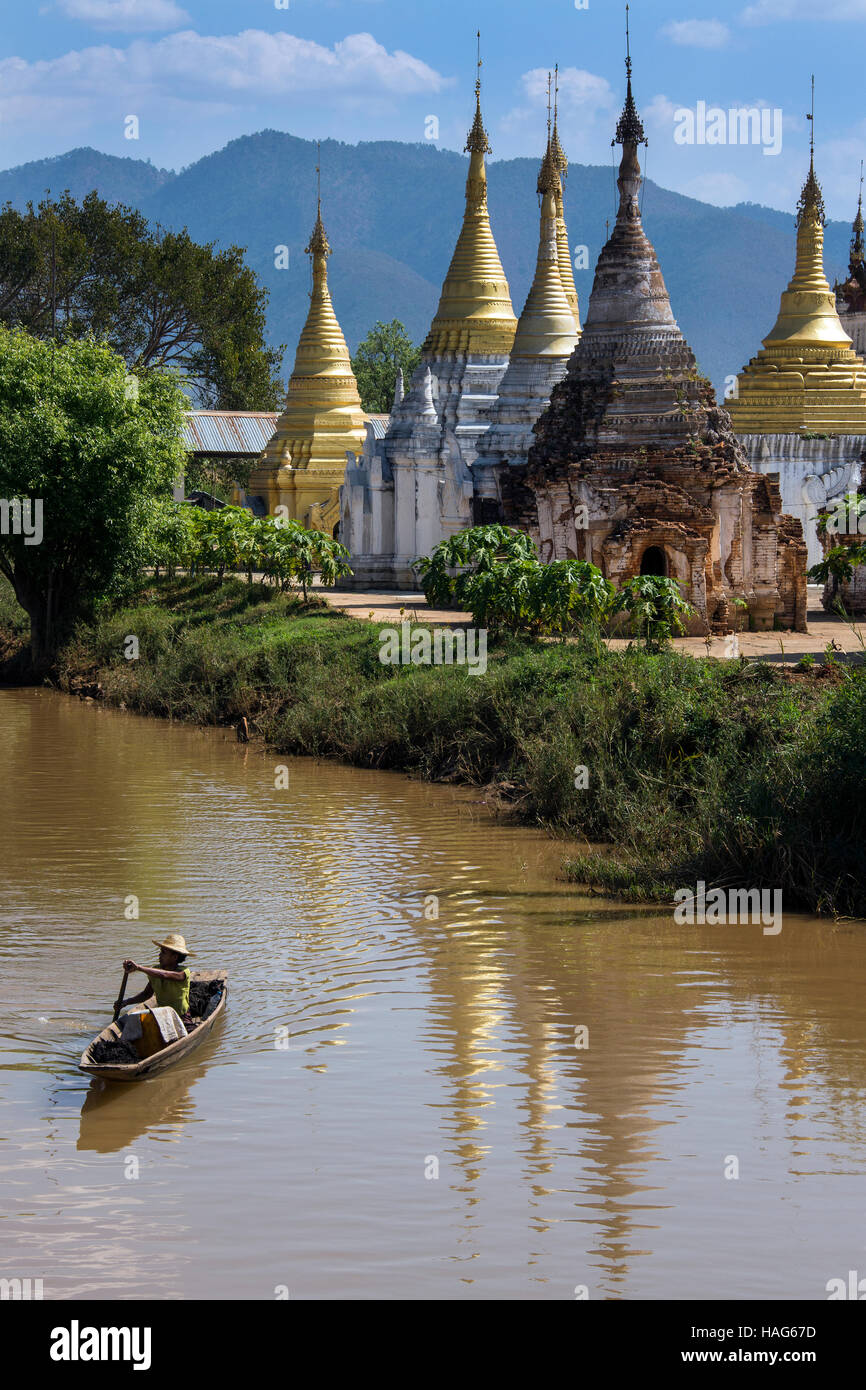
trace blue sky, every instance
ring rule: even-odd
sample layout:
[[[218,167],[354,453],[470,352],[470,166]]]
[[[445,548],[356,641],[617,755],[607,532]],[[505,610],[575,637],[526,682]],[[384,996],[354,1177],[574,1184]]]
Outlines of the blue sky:
[[[471,119],[476,27],[482,30],[485,117],[495,157],[540,154],[544,135],[546,70],[558,60],[561,70],[561,132],[573,162],[606,163],[623,92],[624,6],[611,0],[351,0],[30,0],[0,0],[0,169],[84,145],[178,169],[238,136],[271,126],[307,138],[424,140],[427,117],[437,117],[439,145],[461,149]],[[856,203],[860,159],[866,155],[866,118],[861,76],[866,27],[866,0],[748,0],[741,4],[636,0],[630,8],[636,95],[650,139],[646,172],[664,186],[723,206],[745,199],[791,210],[808,166],[809,74],[815,73],[817,161],[829,215],[850,221]],[[677,111],[696,110],[700,101],[710,108],[755,107],[781,112],[781,152],[767,156],[760,145],[676,143]],[[138,140],[124,137],[129,115],[138,116]]]

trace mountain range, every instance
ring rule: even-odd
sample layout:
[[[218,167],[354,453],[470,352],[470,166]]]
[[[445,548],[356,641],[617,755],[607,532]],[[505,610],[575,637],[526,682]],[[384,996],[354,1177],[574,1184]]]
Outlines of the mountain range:
[[[178,172],[159,169],[144,160],[114,157],[86,147],[0,172],[0,203],[21,207],[67,189],[78,199],[94,188],[104,199],[137,208],[153,223],[175,231],[185,227],[196,240],[245,247],[248,262],[269,289],[268,330],[271,344],[287,344],[285,371],[289,373],[308,305],[309,265],[304,252],[316,213],[316,144],[285,133],[268,130],[238,139]],[[376,320],[400,319],[416,342],[426,335],[461,224],[467,163],[465,156],[427,144],[323,142],[321,149],[323,219],[333,249],[329,276],[335,309],[352,351]],[[644,226],[657,251],[677,320],[716,391],[754,355],[775,321],[781,293],[794,271],[795,215],[751,203],[724,209],[680,195],[647,180],[642,190]],[[489,202],[492,226],[518,315],[534,273],[538,237],[537,160],[521,158],[488,162]],[[589,301],[596,259],[616,214],[616,168],[572,165],[566,181],[566,215],[572,250],[585,245],[589,267],[575,274],[582,313]],[[851,228],[847,223],[827,222],[824,265],[831,283],[845,277]],[[288,269],[277,269],[280,247],[289,248]]]

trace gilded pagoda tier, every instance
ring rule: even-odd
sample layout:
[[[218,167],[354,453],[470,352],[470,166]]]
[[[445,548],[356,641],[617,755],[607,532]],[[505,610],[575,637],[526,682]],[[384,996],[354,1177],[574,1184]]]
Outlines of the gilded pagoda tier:
[[[510,359],[544,357],[568,359],[578,339],[573,312],[561,279],[557,227],[556,193],[560,186],[559,173],[553,164],[549,147],[542,169],[540,186],[542,193],[539,244],[535,276],[518,324]]]
[[[478,98],[474,123],[467,144],[471,156],[466,188],[466,204],[463,224],[442,289],[439,307],[422,349],[427,357],[453,353],[506,356],[510,353],[517,327],[508,284],[491,228],[487,203],[487,182],[484,156],[489,147],[483,126]]]
[[[556,197],[556,231],[560,277],[563,288],[571,310],[577,335],[581,333],[581,325],[578,295],[575,282],[564,212],[564,199],[561,188]]]
[[[782,434],[786,433],[863,434],[866,430],[866,365],[855,351],[839,317],[835,297],[825,276],[823,261],[824,222],[823,201],[812,163],[799,202],[795,274],[782,294],[779,315],[762,348],[739,376],[735,398],[727,402],[734,427],[739,434]]]
[[[250,477],[250,491],[264,496],[270,513],[279,505],[287,507],[291,516],[308,524],[320,524],[322,516],[334,505],[344,476],[347,451],[358,452],[364,444],[366,422],[346,342],[334,311],[327,280],[327,260],[330,250],[319,210],[316,223],[307,251],[312,261],[312,283],[309,312],[299,340],[285,405],[272,437]]]
[[[575,282],[564,212],[563,180],[568,168],[568,161],[560,141],[557,122],[555,119],[550,144],[550,153],[558,176],[555,190],[556,208],[556,234],[560,279],[572,312],[577,333],[581,333],[581,326],[578,296]],[[539,178],[539,192],[543,192]]]

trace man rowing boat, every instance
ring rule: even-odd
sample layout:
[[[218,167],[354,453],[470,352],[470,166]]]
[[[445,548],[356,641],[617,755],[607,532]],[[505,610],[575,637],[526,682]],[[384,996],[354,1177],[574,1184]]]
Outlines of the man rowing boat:
[[[190,1025],[189,1003],[191,971],[182,964],[192,953],[188,948],[182,935],[175,933],[168,936],[162,941],[151,939],[160,950],[158,967],[143,967],[128,959],[124,960],[123,967],[127,972],[140,971],[148,977],[148,983],[140,993],[127,1001],[128,1008],[142,1003],[154,993],[158,1007],[169,1007],[175,1010],[188,1029]],[[127,1012],[126,1007],[121,1010],[121,1016]]]

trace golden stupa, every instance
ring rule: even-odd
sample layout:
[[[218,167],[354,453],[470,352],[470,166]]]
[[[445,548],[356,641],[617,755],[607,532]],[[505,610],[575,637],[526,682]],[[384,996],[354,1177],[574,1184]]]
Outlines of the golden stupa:
[[[263,495],[270,515],[280,506],[287,507],[286,515],[310,527],[331,532],[339,520],[339,489],[345,479],[346,451],[362,452],[367,417],[362,409],[348,348],[333,308],[327,281],[327,257],[332,253],[323,225],[320,198],[316,222],[306,253],[312,259],[312,286],[309,312],[300,337],[284,409],[274,433],[251,476],[248,492]]]
[[[575,323],[573,310],[561,277],[561,261],[559,251],[557,207],[557,190],[561,190],[560,172],[548,124],[548,146],[539,172],[538,189],[541,202],[539,246],[535,276],[519,320],[510,359],[542,357],[569,358],[579,336]]]
[[[490,148],[482,117],[480,99],[481,85],[480,76],[476,82],[476,113],[465,148],[470,155],[464,221],[442,290],[438,309],[423,347],[425,357],[459,353],[507,357],[511,350],[517,326],[508,284],[491,229],[487,201],[487,179],[484,156]]]
[[[821,190],[815,174],[813,146],[809,172],[798,203],[796,264],[793,278],[782,296],[779,316],[762,349],[738,377],[737,395],[726,402],[737,434],[840,434],[861,435],[866,433],[866,364],[856,353],[838,315],[835,296],[826,278],[823,262],[824,210]]]
[[[554,119],[552,139],[552,151],[559,177],[555,193],[557,241],[561,283],[569,302],[578,334],[582,332],[580,318],[578,296],[574,276],[564,212],[564,204],[563,177],[567,174],[568,162],[559,139],[558,128],[558,65],[556,71],[556,104],[554,108]],[[543,192],[539,183],[539,193]]]

